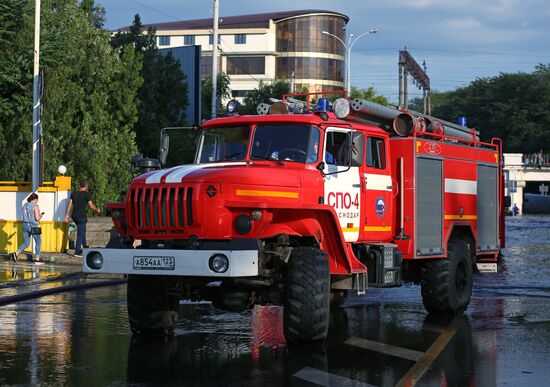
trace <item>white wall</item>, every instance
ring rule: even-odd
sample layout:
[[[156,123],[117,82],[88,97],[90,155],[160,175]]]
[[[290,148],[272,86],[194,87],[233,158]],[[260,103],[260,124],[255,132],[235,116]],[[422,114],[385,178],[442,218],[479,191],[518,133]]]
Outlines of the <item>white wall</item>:
[[[60,191],[58,192],[38,192],[39,199],[38,202],[41,212],[45,212],[42,221],[48,221],[63,222],[70,194],[70,191]],[[31,192],[8,192],[2,191],[0,194],[0,219],[14,221],[22,221],[23,217],[22,208]]]

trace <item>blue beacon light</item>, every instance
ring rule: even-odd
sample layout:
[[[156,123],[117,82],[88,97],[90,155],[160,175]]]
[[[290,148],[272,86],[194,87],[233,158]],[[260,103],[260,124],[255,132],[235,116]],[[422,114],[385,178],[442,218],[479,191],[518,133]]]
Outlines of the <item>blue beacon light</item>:
[[[326,98],[319,98],[316,109],[317,112],[327,112],[329,109],[329,100]]]

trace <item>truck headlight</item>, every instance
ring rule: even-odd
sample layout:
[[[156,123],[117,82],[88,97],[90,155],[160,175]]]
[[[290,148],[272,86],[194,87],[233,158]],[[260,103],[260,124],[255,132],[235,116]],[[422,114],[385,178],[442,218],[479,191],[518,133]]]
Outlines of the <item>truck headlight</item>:
[[[208,265],[211,270],[216,273],[223,273],[227,271],[229,266],[229,261],[226,255],[222,254],[215,254],[210,257]]]

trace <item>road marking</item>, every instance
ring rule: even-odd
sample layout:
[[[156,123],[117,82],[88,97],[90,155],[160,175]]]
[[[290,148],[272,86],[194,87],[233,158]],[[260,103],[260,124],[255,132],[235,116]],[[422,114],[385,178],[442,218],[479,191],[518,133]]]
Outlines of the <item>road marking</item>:
[[[306,367],[292,375],[295,377],[318,385],[325,386],[354,387],[372,387],[372,385],[337,375],[313,368]]]
[[[375,351],[389,355],[398,357],[403,358],[408,360],[417,361],[424,354],[421,352],[404,348],[382,343],[361,338],[357,337],[351,337],[345,341],[345,344],[355,346],[369,350]]]
[[[417,361],[415,365],[410,369],[396,385],[396,387],[412,387],[416,384],[447,345],[454,336],[456,332],[463,322],[464,315],[455,317],[449,326]]]

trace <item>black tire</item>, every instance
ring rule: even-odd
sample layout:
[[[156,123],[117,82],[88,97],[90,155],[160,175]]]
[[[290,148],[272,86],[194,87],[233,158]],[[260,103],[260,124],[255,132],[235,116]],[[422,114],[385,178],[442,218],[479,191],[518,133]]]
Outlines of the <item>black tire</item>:
[[[284,310],[284,334],[288,343],[317,342],[326,340],[328,330],[330,313],[330,271],[326,252],[313,247],[298,247],[293,249],[287,268],[286,296]]]
[[[165,284],[161,277],[153,276],[129,275],[127,287],[127,305],[130,328],[134,334],[156,333],[165,334],[172,334],[178,317],[179,301],[179,297],[168,294]]]
[[[458,314],[464,312],[468,307],[471,297],[473,282],[473,268],[470,251],[466,242],[460,239],[451,239],[448,245],[448,255],[447,259],[437,259],[424,263],[421,268],[421,290],[424,307],[430,313]]]

